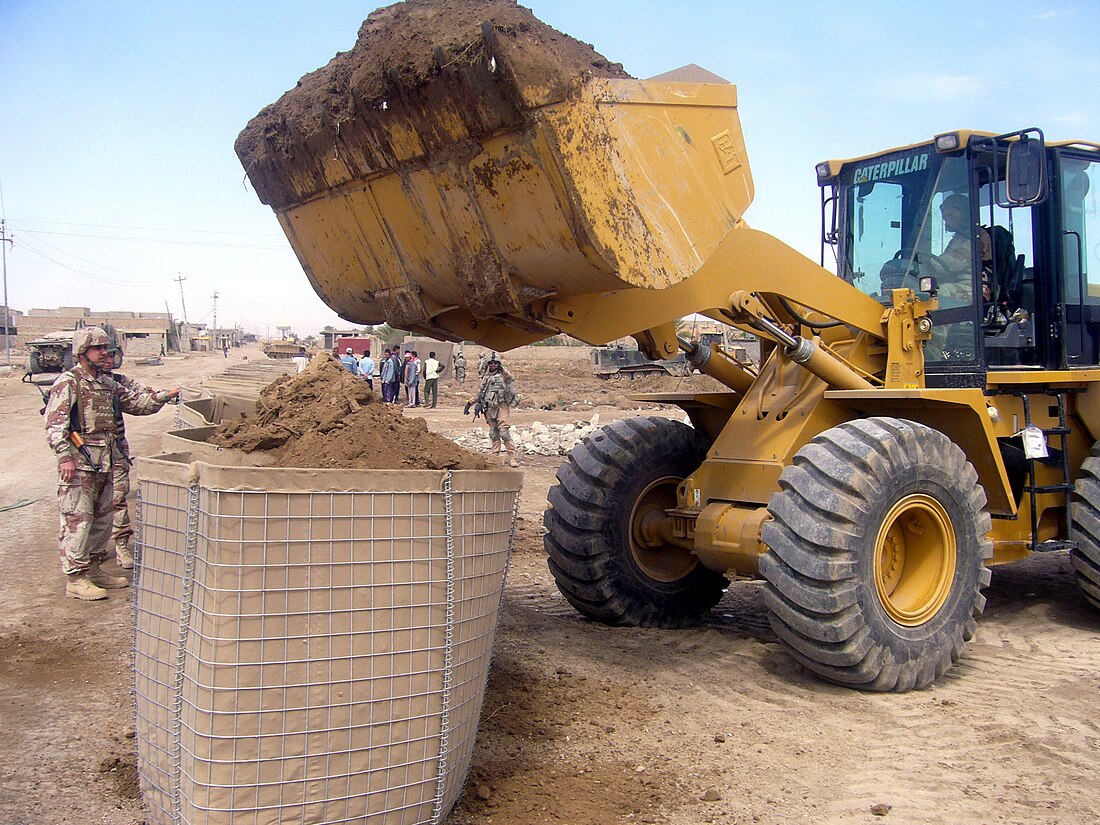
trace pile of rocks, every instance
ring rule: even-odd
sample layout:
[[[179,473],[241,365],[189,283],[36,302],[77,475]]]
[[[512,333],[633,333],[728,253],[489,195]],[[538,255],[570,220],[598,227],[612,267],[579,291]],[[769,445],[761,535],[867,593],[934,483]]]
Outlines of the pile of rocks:
[[[594,414],[588,421],[580,420],[569,424],[549,425],[535,420],[530,427],[511,426],[511,431],[516,451],[521,454],[551,456],[567,455],[580,440],[594,432],[599,426],[599,414]],[[458,436],[452,439],[458,444],[472,451],[487,452],[491,446],[487,427],[479,427],[468,433]]]

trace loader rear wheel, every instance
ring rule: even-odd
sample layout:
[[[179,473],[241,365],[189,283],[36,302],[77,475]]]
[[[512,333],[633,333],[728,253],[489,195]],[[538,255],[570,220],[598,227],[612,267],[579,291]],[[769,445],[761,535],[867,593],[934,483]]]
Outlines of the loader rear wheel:
[[[1087,601],[1095,608],[1100,609],[1100,442],[1093,447],[1090,457],[1083,462],[1081,475],[1074,487],[1074,500],[1071,505],[1072,528],[1077,547],[1071,551],[1070,557],[1078,585]]]
[[[829,681],[867,690],[901,692],[930,685],[958,660],[986,603],[980,591],[991,579],[983,561],[993,555],[985,493],[963,451],[943,434],[915,422],[881,417],[848,422],[823,433],[799,451],[780,479],[780,492],[774,493],[761,537],[770,550],[760,560],[760,571],[768,582],[764,598],[771,625],[801,664]]]
[[[690,625],[717,603],[728,582],[722,575],[704,567],[688,549],[663,543],[652,528],[653,522],[663,518],[665,510],[676,506],[676,486],[702,463],[708,447],[694,430],[683,423],[650,416],[619,421],[603,427],[580,442],[557,472],[558,484],[550,489],[544,523],[547,530],[544,541],[549,567],[563,596],[581,613],[606,624],[672,628]]]

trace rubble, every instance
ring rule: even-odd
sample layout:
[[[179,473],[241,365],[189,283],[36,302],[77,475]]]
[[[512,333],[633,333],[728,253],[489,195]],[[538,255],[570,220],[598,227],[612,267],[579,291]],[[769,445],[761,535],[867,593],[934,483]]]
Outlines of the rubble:
[[[535,421],[528,427],[511,426],[511,431],[516,451],[525,455],[566,456],[578,442],[599,428],[600,415],[596,413],[588,420],[578,420],[570,424],[556,425]],[[477,427],[471,432],[453,438],[455,443],[474,451],[488,452],[490,448],[490,440],[487,427]]]

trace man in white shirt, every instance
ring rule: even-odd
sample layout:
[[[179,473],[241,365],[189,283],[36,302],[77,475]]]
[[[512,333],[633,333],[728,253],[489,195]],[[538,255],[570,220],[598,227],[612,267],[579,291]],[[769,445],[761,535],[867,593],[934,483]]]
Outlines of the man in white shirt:
[[[370,389],[373,390],[373,378],[375,366],[374,362],[370,356],[370,350],[366,349],[363,353],[363,357],[358,362],[358,374],[361,378],[365,379]]]
[[[436,354],[433,350],[424,364],[425,386],[425,404],[430,398],[430,408],[436,408],[438,399],[438,379],[445,367],[436,359]]]
[[[299,347],[298,354],[291,359],[295,365],[297,374],[303,372],[309,364],[309,358],[308,358],[304,347]]]

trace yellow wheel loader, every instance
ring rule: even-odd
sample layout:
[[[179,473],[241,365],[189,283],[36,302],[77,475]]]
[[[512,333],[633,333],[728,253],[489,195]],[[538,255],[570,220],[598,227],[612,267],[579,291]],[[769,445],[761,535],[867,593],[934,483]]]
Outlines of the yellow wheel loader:
[[[261,199],[272,206],[316,291],[341,316],[356,324],[380,323],[502,351],[563,332],[597,346],[631,334],[650,359],[687,358],[726,387],[725,392],[646,396],[684,409],[692,426],[654,416],[614,422],[581,442],[560,469],[545,516],[547,561],[562,593],[579,612],[608,624],[677,627],[693,624],[716,603],[731,580],[763,577],[770,623],[800,663],[827,680],[862,689],[897,692],[929,685],[951,667],[975,632],[992,566],[1017,561],[1036,551],[1069,551],[1084,598],[1100,604],[1100,326],[1100,145],[1081,142],[1049,143],[1036,128],[1003,135],[953,131],[896,150],[819,164],[824,248],[835,256],[835,273],[743,221],[754,192],[733,86],[695,67],[644,82],[593,69],[565,84],[536,82],[532,31],[487,22],[447,51],[436,48],[414,84],[390,71],[364,90],[347,65],[384,25],[361,29],[360,44],[258,115],[238,140],[238,153]],[[676,337],[675,321],[695,312],[760,337],[760,366]]]

